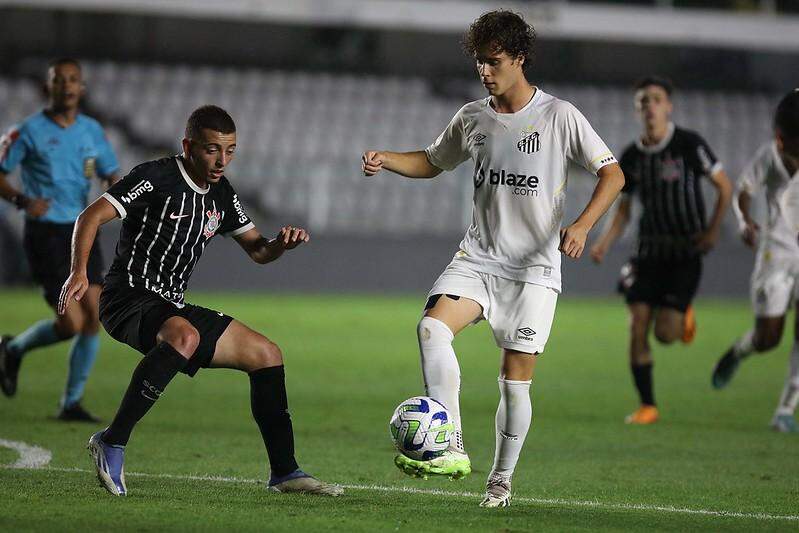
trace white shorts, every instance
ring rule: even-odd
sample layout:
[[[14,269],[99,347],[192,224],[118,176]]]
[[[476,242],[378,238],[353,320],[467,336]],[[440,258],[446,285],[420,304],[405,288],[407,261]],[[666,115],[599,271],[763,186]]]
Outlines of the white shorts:
[[[775,317],[784,316],[799,292],[799,258],[789,258],[782,254],[776,254],[768,250],[760,250],[757,255],[755,266],[751,278],[751,286],[750,295],[754,314],[758,317]]]
[[[482,307],[483,315],[476,322],[484,318],[488,321],[494,335],[497,345],[501,348],[534,354],[543,352],[551,330],[558,294],[554,289],[535,284],[512,280],[477,271],[473,267],[455,259],[446,268],[434,284],[428,296],[449,294],[474,300]]]

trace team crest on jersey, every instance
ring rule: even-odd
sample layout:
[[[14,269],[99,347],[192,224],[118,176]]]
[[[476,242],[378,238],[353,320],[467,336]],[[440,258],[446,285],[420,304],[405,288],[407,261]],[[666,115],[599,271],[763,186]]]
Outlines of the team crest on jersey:
[[[669,158],[663,160],[661,164],[660,176],[663,181],[670,182],[674,182],[679,180],[681,174],[679,162],[673,159]]]
[[[523,153],[530,154],[537,152],[540,148],[540,134],[536,131],[529,134],[527,130],[522,132],[523,137],[516,145],[518,150]]]
[[[220,213],[214,209],[206,212],[207,219],[203,232],[204,236],[209,239],[214,236],[214,235],[220,226],[224,213]]]

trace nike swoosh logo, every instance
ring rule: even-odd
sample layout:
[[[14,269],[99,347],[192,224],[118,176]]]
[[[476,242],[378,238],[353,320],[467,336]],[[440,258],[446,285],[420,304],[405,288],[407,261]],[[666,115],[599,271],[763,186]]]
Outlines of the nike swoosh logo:
[[[182,218],[190,216],[190,214],[185,214],[177,215],[173,213],[170,213],[170,219],[176,220]]]

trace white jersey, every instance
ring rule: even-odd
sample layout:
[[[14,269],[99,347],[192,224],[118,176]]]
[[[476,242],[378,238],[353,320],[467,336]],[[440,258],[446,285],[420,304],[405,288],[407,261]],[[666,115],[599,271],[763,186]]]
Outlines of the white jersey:
[[[761,187],[765,187],[765,191],[767,206],[767,218],[765,226],[761,231],[758,254],[777,254],[784,256],[799,257],[799,244],[797,240],[797,232],[793,230],[783,210],[781,199],[792,180],[799,180],[799,172],[791,178],[777,151],[775,143],[772,141],[761,147],[756,154],[754,158],[741,175],[738,184],[739,191],[745,191],[752,197]],[[742,218],[736,204],[735,212],[742,224]]]
[[[571,160],[595,174],[602,166],[617,162],[615,157],[579,111],[571,104],[537,89],[530,102],[516,113],[498,113],[490,106],[490,97],[469,103],[459,110],[448,126],[426,152],[430,163],[444,170],[451,170],[469,158],[475,162],[472,222],[465,235],[456,258],[470,263],[476,270],[508,279],[537,284],[561,291],[560,256],[558,249],[568,175],[568,165]]]

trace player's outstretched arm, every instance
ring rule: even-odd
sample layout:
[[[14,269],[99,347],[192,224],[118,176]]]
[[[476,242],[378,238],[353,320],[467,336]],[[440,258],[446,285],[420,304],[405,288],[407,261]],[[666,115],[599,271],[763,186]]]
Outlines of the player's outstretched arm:
[[[710,179],[717,193],[717,197],[715,207],[707,228],[705,231],[697,235],[695,239],[695,245],[700,252],[705,253],[714,247],[719,238],[722,220],[731,200],[732,192],[732,186],[728,177],[724,170],[719,170],[711,175]]]
[[[602,262],[607,252],[618,238],[622,234],[628,223],[630,218],[631,200],[630,195],[623,195],[620,199],[612,220],[590,251],[591,258],[598,264]]]
[[[584,248],[588,232],[592,229],[596,222],[607,210],[619,194],[625,183],[623,172],[617,163],[611,163],[600,168],[597,174],[599,179],[590,200],[576,221],[566,228],[561,229],[561,239],[559,250],[570,258],[579,258]]]
[[[82,297],[89,285],[86,273],[88,258],[100,226],[116,217],[118,212],[111,203],[101,196],[87,207],[79,216],[75,224],[72,237],[70,274],[62,288],[58,304],[58,313],[63,315],[72,300],[79,301]]]
[[[262,236],[258,230],[254,228],[234,237],[239,244],[255,263],[264,264],[274,261],[279,258],[286,250],[290,250],[295,248],[301,244],[309,242],[310,236],[308,232],[302,228],[290,226],[284,226],[280,230],[275,238],[270,240]]]
[[[397,152],[379,151],[366,151],[362,156],[362,171],[367,176],[373,176],[383,169],[389,170],[396,173],[409,178],[433,178],[442,172],[443,170],[430,163],[424,151],[407,152],[401,153]]]

